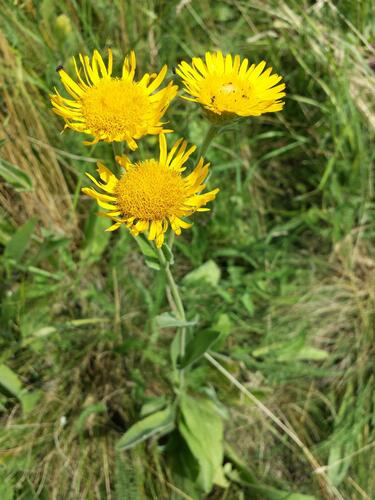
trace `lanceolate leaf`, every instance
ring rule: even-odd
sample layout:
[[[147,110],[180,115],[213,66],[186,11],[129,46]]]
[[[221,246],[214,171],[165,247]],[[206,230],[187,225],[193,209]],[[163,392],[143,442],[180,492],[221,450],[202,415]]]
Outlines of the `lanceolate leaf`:
[[[159,315],[155,318],[157,325],[160,328],[171,328],[182,327],[193,326],[198,322],[196,321],[187,321],[181,320],[177,318],[173,315],[169,313],[166,312]]]
[[[116,448],[119,450],[125,450],[133,447],[143,441],[156,435],[172,431],[174,427],[174,422],[175,414],[174,410],[171,406],[167,406],[166,408],[150,415],[131,426],[118,442]]]
[[[10,368],[3,364],[0,367],[0,386],[6,393],[16,397],[20,396],[22,389],[22,384],[20,380],[16,374]]]
[[[0,392],[4,393],[7,396],[11,396],[17,398],[20,402],[24,413],[27,413],[32,410],[37,403],[41,396],[41,391],[36,390],[29,393],[24,387],[23,389],[22,383],[17,374],[7,366],[4,364],[0,364]]]
[[[210,347],[211,350],[220,350],[232,329],[232,325],[229,316],[225,313],[221,313],[218,319],[214,325],[212,325],[212,330],[220,333],[218,338]]]
[[[6,246],[4,253],[4,257],[16,261],[17,263],[21,261],[22,257],[27,249],[30,239],[35,228],[37,222],[37,218],[32,218],[20,227],[19,227],[10,240]]]
[[[181,396],[180,405],[181,413],[178,425],[179,430],[194,457],[195,457],[199,464],[199,468],[198,485],[207,493],[210,491],[215,481],[215,477],[222,477],[223,445],[223,422],[216,410],[212,401],[207,398],[195,398],[185,394]]]
[[[174,257],[173,253],[171,249],[166,242],[165,244],[164,242],[162,249],[162,251],[166,259],[169,263],[171,265],[175,264],[174,263]]]
[[[160,271],[160,264],[157,252],[145,238],[143,235],[139,235],[138,237],[134,238],[140,249],[145,258],[146,265],[152,269]]]
[[[206,351],[217,341],[221,334],[217,331],[211,331],[207,331],[197,332],[191,341],[187,344],[186,349],[186,353],[180,364],[180,368],[184,368],[189,365],[193,363],[203,356]]]
[[[158,260],[158,256],[154,248],[146,241],[142,235],[138,236],[140,237],[134,238],[137,243],[140,249],[145,257],[153,259]]]

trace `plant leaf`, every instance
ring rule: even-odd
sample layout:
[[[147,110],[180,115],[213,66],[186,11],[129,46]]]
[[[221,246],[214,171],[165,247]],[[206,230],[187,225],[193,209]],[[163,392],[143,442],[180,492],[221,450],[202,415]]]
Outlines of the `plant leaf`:
[[[311,346],[305,346],[297,353],[296,358],[296,359],[300,360],[304,360],[319,361],[324,360],[328,358],[329,354],[328,352],[322,349],[313,347]]]
[[[6,393],[19,398],[21,394],[22,390],[22,384],[16,373],[4,364],[3,363],[0,367],[0,386],[4,389]]]
[[[221,334],[217,331],[211,330],[207,330],[209,331],[197,332],[190,342],[187,344],[184,358],[180,362],[179,368],[184,368],[193,363],[203,356],[206,351],[218,340]]]
[[[197,479],[199,474],[199,463],[191,452],[188,446],[180,433],[176,429],[169,437],[166,449],[166,461],[172,474],[173,482],[181,490],[189,493],[189,497],[193,500],[198,500],[202,498],[202,491],[197,483]]]
[[[189,395],[183,394],[180,400],[180,406],[181,412],[178,427],[180,432],[194,457],[196,458],[199,464],[199,473],[197,481],[201,488],[207,493],[212,489],[215,477],[222,477],[220,470],[222,466],[224,452],[223,447],[223,421],[215,409],[214,404],[207,398],[195,398]]]
[[[30,392],[25,390],[23,390],[19,397],[20,403],[21,401],[22,409],[23,413],[26,414],[32,411],[39,401],[42,396],[43,392],[40,390],[35,390]]]
[[[4,257],[16,261],[16,263],[20,262],[27,248],[32,234],[35,228],[37,221],[37,219],[33,217],[17,229],[10,240],[7,244],[4,251]]]
[[[204,282],[214,287],[217,286],[220,279],[221,274],[220,269],[217,265],[213,260],[210,260],[205,263],[196,269],[186,275],[183,279],[185,284],[190,284],[200,282]]]
[[[231,321],[229,317],[226,313],[222,313],[214,325],[212,325],[212,329],[220,334],[217,340],[210,346],[212,350],[217,350],[221,349],[232,329]]]
[[[167,402],[165,396],[162,396],[158,397],[154,397],[149,400],[143,405],[141,409],[140,414],[141,417],[145,417],[158,411],[164,408]]]
[[[43,392],[39,390],[32,391],[30,392],[22,387],[22,383],[17,374],[6,365],[2,364],[0,367],[0,390],[7,396],[12,396],[17,398],[21,404],[23,412],[26,414],[32,410],[35,406],[39,400]]]
[[[184,321],[177,318],[173,315],[169,313],[166,312],[159,315],[155,318],[156,323],[159,328],[167,328],[182,327],[193,326],[197,324],[197,320],[189,321]]]
[[[164,243],[162,247],[162,251],[167,261],[171,265],[175,264],[174,263],[174,257],[173,253],[171,249],[168,245],[167,243]]]
[[[134,238],[140,249],[145,258],[145,262],[148,267],[155,270],[159,271],[161,269],[159,260],[158,255],[155,249],[151,245],[144,237],[142,234]]]
[[[152,414],[137,422],[127,430],[125,434],[121,437],[116,446],[116,449],[121,450],[129,449],[155,435],[172,431],[174,428],[175,413],[173,408],[169,405],[164,409]]]
[[[109,226],[109,219],[102,217],[98,217],[96,209],[95,210],[91,210],[87,219],[84,232],[86,241],[81,254],[81,261],[88,265],[98,261],[104,252],[111,238],[111,233],[105,231]]]
[[[153,259],[158,260],[158,256],[154,248],[146,241],[142,235],[137,236],[139,237],[135,237],[135,240],[139,247],[142,253],[145,257]]]

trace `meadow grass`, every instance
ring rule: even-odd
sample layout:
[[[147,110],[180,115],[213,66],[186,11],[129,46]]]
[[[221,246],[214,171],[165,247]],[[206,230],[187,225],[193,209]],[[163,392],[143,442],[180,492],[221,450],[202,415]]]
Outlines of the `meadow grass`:
[[[210,185],[222,188],[209,216],[197,219],[191,231],[176,239],[175,270],[190,320],[198,318],[200,328],[217,328],[228,334],[220,352],[221,363],[301,441],[302,447],[206,363],[196,370],[190,388],[215,387],[225,415],[226,461],[232,466],[228,488],[216,488],[209,498],[232,499],[374,498],[375,493],[374,258],[374,103],[375,74],[368,65],[374,55],[373,1],[250,0],[157,2],[52,0],[16,2],[1,0],[0,17],[1,152],[0,163],[1,324],[0,395],[0,498],[145,499],[196,498],[192,486],[169,475],[162,441],[143,444],[126,453],[115,453],[115,444],[127,428],[139,418],[141,408],[170,391],[168,351],[175,331],[160,329],[154,317],[167,310],[164,276],[146,267],[135,242],[124,229],[114,234],[104,233],[109,222],[97,217],[95,205],[80,193],[86,170],[94,172],[96,158],[113,162],[109,145],[84,146],[80,134],[62,130],[62,121],[52,113],[48,95],[60,83],[54,68],[61,64],[72,70],[71,56],[112,47],[118,70],[125,52],[136,50],[140,72],[157,70],[166,62],[172,70],[180,60],[216,49],[239,54],[255,62],[266,60],[287,82],[286,106],[282,112],[247,120],[216,137],[206,156],[213,166]],[[176,133],[199,145],[208,127],[198,106],[176,99],[167,113]],[[144,157],[155,148],[156,138],[142,140],[139,154]],[[192,272],[199,268],[200,280]]]

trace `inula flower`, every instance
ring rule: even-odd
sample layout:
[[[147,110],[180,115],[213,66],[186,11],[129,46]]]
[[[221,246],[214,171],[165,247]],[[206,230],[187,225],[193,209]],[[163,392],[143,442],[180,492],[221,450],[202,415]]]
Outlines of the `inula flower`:
[[[167,73],[167,66],[164,66],[158,74],[144,74],[140,81],[136,82],[134,78],[136,66],[136,59],[134,51],[124,60],[121,78],[112,77],[112,70],[113,62],[112,51],[108,49],[108,63],[106,67],[99,52],[94,50],[91,63],[88,56],[79,55],[80,60],[83,71],[79,69],[73,57],[76,74],[76,81],[72,79],[62,67],[58,68],[59,75],[66,90],[73,99],[69,99],[61,96],[55,88],[57,94],[51,95],[51,100],[55,113],[63,117],[66,123],[65,127],[93,136],[93,141],[84,143],[91,144],[101,141],[111,142],[118,141],[126,141],[133,151],[137,148],[137,140],[147,134],[157,134],[171,132],[164,129],[161,120],[170,102],[176,95],[178,87],[171,83],[157,92]]]
[[[201,157],[193,170],[186,176],[181,175],[186,168],[185,163],[197,147],[193,146],[187,149],[187,142],[182,139],[178,140],[168,153],[165,135],[161,134],[159,138],[160,153],[158,159],[149,159],[138,163],[132,164],[126,156],[115,157],[117,161],[125,170],[121,178],[117,178],[113,173],[102,164],[98,163],[98,173],[102,183],[89,174],[85,174],[105,193],[101,193],[91,188],[82,188],[83,192],[97,200],[98,205],[109,212],[101,214],[111,218],[116,222],[106,230],[113,231],[125,224],[135,236],[142,232],[148,233],[148,240],[155,240],[157,247],[161,247],[169,225],[178,236],[182,229],[189,228],[191,224],[182,219],[197,211],[205,211],[209,208],[202,208],[217,195],[218,189],[203,193],[205,186],[204,182],[208,174],[209,164]]]
[[[192,96],[185,99],[197,102],[204,106],[212,120],[218,122],[230,120],[238,117],[257,116],[269,112],[275,112],[281,110],[284,104],[282,99],[285,95],[285,84],[280,82],[282,77],[276,74],[271,75],[272,67],[265,70],[266,62],[250,65],[246,58],[241,61],[239,54],[231,57],[230,53],[224,57],[221,51],[214,53],[209,52],[205,53],[205,60],[195,57],[190,64],[183,61],[178,67],[176,71],[183,81],[186,91]]]

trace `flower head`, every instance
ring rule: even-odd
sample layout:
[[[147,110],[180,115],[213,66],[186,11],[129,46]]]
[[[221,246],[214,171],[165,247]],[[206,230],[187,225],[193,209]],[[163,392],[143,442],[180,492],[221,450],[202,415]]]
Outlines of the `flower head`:
[[[170,102],[176,95],[178,87],[170,83],[162,89],[157,91],[168,71],[165,65],[158,74],[144,74],[139,82],[134,81],[136,59],[134,51],[124,60],[121,78],[112,77],[112,71],[113,61],[112,52],[109,48],[107,67],[98,51],[94,51],[91,63],[88,56],[79,55],[80,61],[83,71],[83,76],[73,57],[76,74],[76,82],[71,78],[62,67],[58,68],[59,75],[66,90],[73,99],[62,97],[56,89],[56,94],[50,96],[54,112],[64,118],[67,127],[93,136],[93,140],[85,144],[91,144],[101,141],[111,142],[118,141],[126,141],[133,151],[138,147],[136,141],[146,134],[157,134],[171,132],[163,129],[161,120]]]
[[[272,68],[264,69],[266,65],[265,61],[250,66],[246,58],[241,61],[239,54],[233,57],[229,54],[224,57],[221,51],[215,53],[207,52],[204,60],[200,58],[193,58],[191,65],[183,61],[178,67],[176,71],[183,81],[186,91],[193,97],[185,97],[185,99],[197,102],[203,105],[208,112],[212,120],[217,122],[230,120],[236,117],[258,116],[264,113],[278,111],[283,108],[284,103],[281,99],[285,96],[285,84],[278,84],[283,78],[276,74],[271,75]]]
[[[172,229],[178,236],[182,229],[189,228],[191,224],[182,219],[197,211],[205,211],[209,209],[203,207],[217,195],[218,189],[202,193],[205,188],[204,182],[208,173],[209,164],[205,164],[202,156],[193,171],[185,176],[180,175],[186,169],[185,164],[197,147],[193,146],[187,149],[187,142],[182,139],[178,140],[168,153],[165,135],[159,135],[160,152],[159,159],[149,159],[132,165],[126,156],[116,157],[117,161],[125,170],[121,178],[117,178],[113,173],[102,164],[98,163],[98,173],[102,183],[89,174],[85,174],[105,193],[99,192],[91,188],[83,188],[83,192],[97,200],[98,205],[109,212],[102,214],[111,218],[116,222],[106,230],[113,231],[125,224],[135,236],[142,232],[148,233],[148,240],[155,240],[157,247],[162,247],[165,233],[170,225]]]

